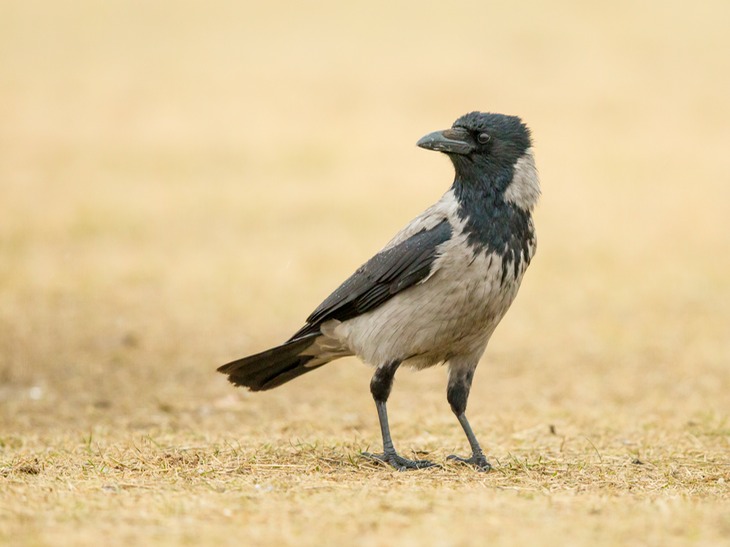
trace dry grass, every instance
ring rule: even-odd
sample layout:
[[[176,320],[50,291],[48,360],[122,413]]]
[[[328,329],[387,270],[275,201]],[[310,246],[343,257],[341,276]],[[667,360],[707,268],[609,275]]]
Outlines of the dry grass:
[[[89,2],[10,2],[0,9],[0,186],[0,541],[13,545],[104,544],[615,545],[719,545],[730,538],[730,153],[730,68],[727,2],[615,2],[599,8],[578,2],[425,4],[415,2],[290,4]],[[348,359],[265,395],[232,390],[214,367],[288,337],[319,300],[403,224],[443,192],[452,173],[447,161],[413,147],[417,138],[474,108],[521,114],[533,128],[545,195],[538,212],[539,252],[512,311],[497,332],[476,377],[469,415],[496,469],[487,475],[452,465],[416,473],[398,473],[362,462],[358,452],[380,443],[376,417],[368,391],[369,369]],[[393,434],[402,452],[420,451],[439,461],[466,444],[445,400],[445,370],[400,373],[391,406]]]

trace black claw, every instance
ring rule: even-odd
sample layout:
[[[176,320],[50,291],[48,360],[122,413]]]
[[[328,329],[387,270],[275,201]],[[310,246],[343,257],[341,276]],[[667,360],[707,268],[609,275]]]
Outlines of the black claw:
[[[456,455],[450,455],[446,458],[449,460],[452,460],[460,463],[472,466],[479,471],[486,472],[490,471],[493,467],[491,465],[483,454],[473,454],[470,458],[466,458],[460,457]]]
[[[432,467],[440,467],[439,465],[427,460],[410,460],[401,456],[396,453],[385,453],[375,454],[364,452],[361,455],[365,458],[378,462],[390,465],[391,466],[399,471],[404,471],[414,469],[422,469]]]

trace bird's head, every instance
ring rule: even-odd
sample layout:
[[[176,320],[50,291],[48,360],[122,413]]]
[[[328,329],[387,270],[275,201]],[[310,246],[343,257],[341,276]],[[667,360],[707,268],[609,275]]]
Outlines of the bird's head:
[[[432,132],[420,139],[416,145],[423,148],[442,152],[448,155],[455,167],[457,183],[468,185],[487,185],[489,189],[503,195],[504,199],[512,202],[525,209],[533,209],[540,192],[538,179],[533,157],[530,130],[519,117],[493,113],[471,112],[457,119],[450,129]]]

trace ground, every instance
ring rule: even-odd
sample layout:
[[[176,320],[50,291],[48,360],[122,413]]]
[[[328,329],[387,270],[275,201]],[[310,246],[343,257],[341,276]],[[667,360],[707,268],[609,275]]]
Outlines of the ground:
[[[10,0],[0,15],[0,252],[0,542],[15,545],[179,544],[312,545],[716,545],[730,543],[730,153],[730,40],[727,2],[551,3],[466,2],[453,4],[259,3],[22,2]],[[537,211],[538,251],[515,304],[498,329],[477,372],[467,414],[495,470],[486,474],[445,461],[449,453],[467,453],[467,443],[445,400],[445,369],[399,372],[389,407],[394,441],[404,455],[426,456],[444,467],[403,474],[362,460],[359,452],[379,449],[379,429],[368,386],[371,370],[354,359],[341,360],[271,392],[252,394],[228,385],[216,366],[285,340],[333,288],[448,187],[453,172],[446,158],[414,147],[417,139],[475,108],[521,115],[532,128],[544,195]]]

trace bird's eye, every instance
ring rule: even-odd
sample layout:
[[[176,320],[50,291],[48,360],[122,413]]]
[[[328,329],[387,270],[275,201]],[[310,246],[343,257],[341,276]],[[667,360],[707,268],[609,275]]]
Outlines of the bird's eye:
[[[489,134],[485,133],[480,133],[477,138],[478,142],[483,145],[489,142],[491,138]]]

